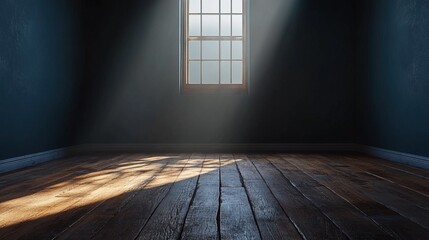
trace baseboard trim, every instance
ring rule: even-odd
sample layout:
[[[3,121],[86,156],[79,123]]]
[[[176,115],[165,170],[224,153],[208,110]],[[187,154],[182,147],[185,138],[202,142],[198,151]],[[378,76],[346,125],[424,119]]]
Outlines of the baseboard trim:
[[[11,158],[2,160],[0,160],[0,173],[4,173],[12,171],[31,166],[45,162],[61,158],[71,155],[75,152],[75,147],[68,147],[66,148],[61,148],[48,151],[31,154],[18,157]]]
[[[110,152],[357,152],[367,154],[374,157],[378,157],[387,160],[422,168],[429,169],[429,158],[421,156],[368,146],[349,143],[329,143],[325,144],[313,143],[298,143],[282,144],[278,143],[256,144],[249,143],[251,144],[89,144],[77,146],[80,153]]]
[[[395,162],[406,164],[412,166],[429,169],[429,158],[421,156],[369,146],[346,143],[335,143],[321,144],[315,143],[303,144],[299,143],[293,144],[284,144],[275,143],[271,144],[88,144],[52,150],[13,158],[0,160],[0,173],[8,172],[31,166],[45,162],[77,154],[83,154],[105,152],[109,153],[124,152],[357,152]]]
[[[396,162],[408,165],[422,168],[429,169],[429,158],[417,155],[406,153],[390,150],[381,148],[362,145],[357,145],[356,151],[362,153],[372,156],[395,162]]]
[[[271,144],[92,144],[80,145],[78,148],[81,153],[98,152],[216,152],[214,151],[223,152],[288,152],[293,151],[324,152],[345,151],[349,151],[354,148],[354,144],[344,144],[340,143],[324,144],[282,144],[275,143]]]

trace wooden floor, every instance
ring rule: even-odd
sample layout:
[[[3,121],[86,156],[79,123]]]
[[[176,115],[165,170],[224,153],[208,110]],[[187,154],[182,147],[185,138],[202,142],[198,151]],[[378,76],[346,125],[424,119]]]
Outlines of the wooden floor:
[[[0,239],[252,239],[429,239],[429,171],[359,155],[321,154],[261,154],[257,155],[231,154],[123,154],[119,155],[105,155],[83,156],[56,161],[8,174],[0,175]]]

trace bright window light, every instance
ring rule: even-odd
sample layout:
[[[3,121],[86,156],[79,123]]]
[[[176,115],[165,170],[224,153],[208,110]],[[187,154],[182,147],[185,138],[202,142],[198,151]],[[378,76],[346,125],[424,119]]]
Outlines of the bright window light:
[[[183,15],[183,50],[183,76],[182,85],[184,89],[199,89],[208,88],[212,89],[221,88],[227,88],[246,89],[247,85],[245,73],[246,61],[246,4],[246,0],[184,0]]]

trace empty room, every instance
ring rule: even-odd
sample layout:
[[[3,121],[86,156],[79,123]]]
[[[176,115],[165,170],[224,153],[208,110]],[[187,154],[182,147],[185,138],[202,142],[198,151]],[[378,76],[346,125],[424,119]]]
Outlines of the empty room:
[[[425,0],[27,0],[0,0],[0,239],[131,239],[293,239],[310,240],[333,239],[429,239],[429,1]]]

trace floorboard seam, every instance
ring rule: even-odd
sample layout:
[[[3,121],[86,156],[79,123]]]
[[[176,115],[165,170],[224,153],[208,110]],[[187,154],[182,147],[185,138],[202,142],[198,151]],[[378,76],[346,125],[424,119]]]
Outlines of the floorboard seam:
[[[385,178],[373,173],[368,172],[364,172],[367,174],[380,179],[402,187],[414,192],[423,196],[429,198],[429,195],[426,194],[421,192],[418,190],[411,188],[399,183],[389,179]]]
[[[62,231],[52,238],[52,240],[57,239],[59,237],[70,228],[74,226],[74,225],[78,223],[83,219],[89,215],[87,214],[89,214],[94,211],[101,205],[109,199],[106,199],[98,204],[90,210],[84,214],[78,219],[75,221]],[[89,238],[91,238],[97,234],[98,232],[94,234],[94,235]]]
[[[266,185],[271,194],[273,195],[274,199],[276,199],[277,202],[285,214],[291,222],[297,231],[304,240],[308,240],[307,239],[296,224],[290,217],[287,213],[285,209],[283,207],[279,200],[275,197],[275,195],[272,191],[272,190],[268,184],[265,179],[260,172],[258,168],[257,168],[252,160],[249,160],[250,162],[255,168],[258,173],[259,174]]]
[[[204,159],[202,161],[201,167],[197,178],[196,185],[193,192],[190,203],[189,204],[187,208],[187,210],[184,219],[184,223],[182,224],[179,236],[179,239],[182,239],[182,236],[185,224],[186,224],[186,220],[188,216],[190,209],[194,201],[196,194],[197,190],[198,190],[201,173],[203,169],[204,165],[204,163],[206,156],[204,156]]]
[[[306,199],[313,204],[314,207],[319,210],[320,213],[324,216],[342,232],[347,238],[352,239],[343,229],[339,226],[328,216],[322,211],[319,206],[318,206],[310,199],[297,188],[296,185],[291,182],[276,166],[272,164],[272,162],[267,159],[263,157],[274,169],[280,173],[282,177],[286,179],[286,181],[288,181],[294,189],[295,189]]]
[[[398,162],[394,162],[384,159],[370,156],[366,160],[365,158],[365,162],[369,162],[373,161],[388,168],[403,172],[403,173],[407,173],[407,174],[422,178],[429,179],[429,177],[423,175],[423,174],[412,172],[412,170],[403,169],[399,167],[393,166],[390,164],[394,164],[399,166],[403,165],[403,167],[417,171],[422,170],[422,168],[420,168],[402,163]],[[348,154],[344,154],[344,156],[345,156],[352,159],[356,161],[357,161],[361,160],[355,156],[356,155]]]
[[[416,221],[408,216],[404,215],[403,213],[399,211],[395,208],[380,201],[375,199],[369,195],[365,194],[367,196],[373,200],[374,201],[382,205],[383,205],[387,208],[395,212],[401,216],[423,227],[424,228],[429,229],[429,228],[428,228],[424,226],[420,223]],[[344,174],[346,175],[348,174],[347,171],[342,170],[338,169],[337,170],[334,166],[328,165],[334,168],[339,172],[344,175]],[[323,158],[326,159],[328,161],[332,162],[332,160],[328,158]],[[416,205],[418,204],[412,203]],[[421,207],[420,205],[417,206]],[[363,172],[361,173],[366,173],[364,172]],[[386,182],[391,182],[389,181],[388,181]],[[394,184],[393,182],[392,184]],[[399,186],[401,186],[400,184]]]
[[[126,160],[131,157],[125,154],[121,154],[119,155],[115,155],[108,158],[110,159],[106,160],[110,162],[109,163],[100,168],[95,170],[96,172],[101,171],[107,169],[111,166],[115,164],[115,162],[120,161],[118,162],[126,161]],[[103,203],[101,202],[91,209],[86,213],[84,215],[91,212],[101,204]],[[105,186],[110,183],[105,182],[107,183],[104,183],[100,186],[97,189],[101,188]],[[72,205],[79,203],[83,199],[80,199],[75,202]],[[75,188],[69,188],[64,192],[71,191]],[[121,177],[119,176],[115,177],[111,180],[115,180]],[[70,225],[66,227],[66,228],[70,226]]]
[[[243,179],[242,174],[237,164],[235,155],[233,155],[235,167],[236,167],[239,174],[241,184],[245,191],[247,200],[248,200],[251,210],[255,223],[257,227],[260,239],[263,239],[262,236],[259,224],[257,220],[256,215],[254,209],[254,207],[249,197],[248,189],[246,187]]]
[[[154,178],[168,166],[168,162],[166,162],[160,169],[153,174],[149,179],[145,180],[145,181],[143,184],[137,191],[143,190],[145,186],[147,186],[150,182],[154,180]],[[129,202],[138,194],[138,192],[134,192],[131,196],[127,197],[122,204],[118,207],[118,212],[117,210],[111,219],[114,219],[124,207],[126,207]],[[90,238],[92,239],[103,230],[101,228]],[[108,222],[107,220],[104,225],[106,225],[110,220],[110,218]]]
[[[301,171],[301,172],[320,184],[339,197],[345,201],[358,211],[365,216],[372,222],[380,229],[387,234],[393,237],[393,238],[400,239],[396,234],[386,229],[381,225],[364,212],[359,208],[350,202],[345,198],[340,195],[328,186],[327,186],[321,182],[311,176],[301,169],[300,167],[284,158],[285,157],[281,156],[281,159],[288,162],[289,163],[294,166]]]
[[[172,187],[176,182],[180,175],[182,173],[190,159],[190,157],[189,155],[187,161],[185,165],[181,170],[175,179],[175,181],[171,184],[170,185],[167,192],[166,193],[162,198],[161,202],[160,200],[159,202],[150,215],[146,221],[143,225],[139,232],[137,233],[135,238],[133,239],[136,240],[137,240],[142,233],[147,224],[150,220],[160,205],[162,203],[169,193]]]
[[[221,174],[221,169],[220,171],[221,166],[220,155],[218,156],[218,160],[219,168],[218,166],[219,180],[219,187],[218,192],[219,190],[218,199],[218,209],[216,218],[217,226],[218,235],[218,239],[221,239],[221,231],[220,220],[221,202],[221,179],[222,181]]]

